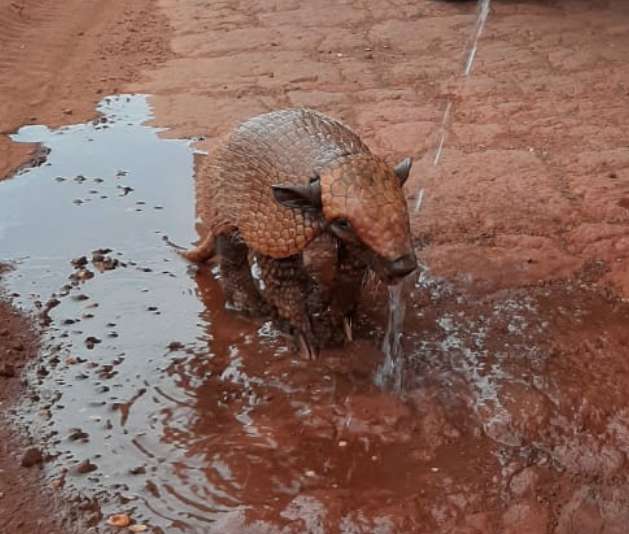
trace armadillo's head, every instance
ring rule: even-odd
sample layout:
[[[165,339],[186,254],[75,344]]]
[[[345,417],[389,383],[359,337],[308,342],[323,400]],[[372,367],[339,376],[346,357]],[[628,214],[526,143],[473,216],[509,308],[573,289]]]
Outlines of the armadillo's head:
[[[402,187],[409,175],[411,164],[410,157],[393,168],[375,156],[363,153],[339,159],[324,169],[305,186],[282,185],[274,187],[275,200],[286,206],[321,212],[329,231],[342,240],[360,245],[369,264],[386,283],[393,284],[417,268],[417,262],[411,241],[409,217]]]

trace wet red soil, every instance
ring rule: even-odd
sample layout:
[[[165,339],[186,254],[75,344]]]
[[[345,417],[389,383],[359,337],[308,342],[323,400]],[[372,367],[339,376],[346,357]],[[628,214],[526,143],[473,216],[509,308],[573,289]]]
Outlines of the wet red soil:
[[[629,157],[625,128],[629,120],[629,9],[623,1],[493,2],[471,77],[462,79],[464,52],[476,15],[472,3],[411,2],[313,3],[283,2],[188,4],[163,0],[158,11],[171,25],[173,57],[159,67],[149,68],[129,88],[154,95],[156,125],[170,127],[168,137],[206,135],[205,149],[237,120],[282,105],[309,105],[348,121],[374,149],[398,159],[409,154],[416,158],[409,195],[424,187],[425,199],[412,224],[429,273],[420,277],[409,298],[405,343],[407,362],[405,398],[383,392],[373,385],[384,321],[383,295],[364,298],[357,342],[345,351],[330,352],[315,364],[296,359],[284,350],[286,342],[223,310],[216,282],[207,268],[190,278],[177,274],[200,308],[195,341],[176,328],[168,338],[177,341],[163,361],[135,330],[93,353],[80,346],[87,332],[66,332],[71,342],[56,354],[62,363],[51,376],[30,381],[29,396],[40,390],[64,392],[64,408],[48,402],[52,428],[65,431],[83,401],[92,417],[111,418],[111,428],[90,427],[90,444],[50,444],[65,454],[44,469],[49,482],[69,468],[68,491],[97,497],[107,511],[133,512],[157,532],[349,532],[625,534],[629,520],[629,366],[627,249]],[[117,307],[133,310],[132,299],[99,284],[102,274],[84,287],[109,314]],[[442,119],[450,103],[451,116],[440,164],[433,167]],[[18,327],[28,355],[37,347],[21,318],[7,323]],[[11,470],[4,461],[9,483],[27,481],[37,468]],[[30,494],[17,493],[6,509],[12,522]],[[87,456],[98,467],[90,480],[73,471]],[[29,421],[42,405],[30,398],[17,414]],[[64,314],[53,315],[51,336],[64,336]],[[145,385],[132,360],[147,356]],[[92,373],[98,375],[81,394],[68,394]],[[98,405],[98,387],[121,391]],[[142,316],[137,322],[158,336],[159,327]],[[109,330],[103,323],[89,332],[104,340]],[[177,325],[176,314],[159,301],[160,311]],[[27,446],[11,440],[9,459]],[[127,351],[127,363],[115,363],[120,349]],[[112,476],[126,488],[113,488],[105,481]],[[37,523],[28,523],[19,532],[37,531]],[[2,250],[4,260],[18,253]]]
[[[78,532],[87,527],[88,522],[99,522],[97,504],[75,502],[74,514],[68,509],[67,504],[59,493],[59,486],[47,484],[42,475],[42,468],[49,459],[39,443],[27,437],[12,424],[11,419],[15,409],[15,399],[24,396],[29,391],[22,373],[31,360],[36,360],[39,347],[39,332],[33,322],[11,307],[4,294],[0,304],[0,523],[3,533],[46,532],[52,534],[62,534]],[[0,276],[9,269],[0,264]]]

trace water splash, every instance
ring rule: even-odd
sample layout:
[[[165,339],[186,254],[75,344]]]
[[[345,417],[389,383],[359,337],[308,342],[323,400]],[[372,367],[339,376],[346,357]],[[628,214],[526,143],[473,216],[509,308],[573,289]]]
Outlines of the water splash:
[[[464,75],[465,77],[469,77],[475,59],[479,41],[485,26],[490,10],[491,0],[479,0],[479,11],[471,41],[471,45],[468,46],[468,54],[465,66]]]
[[[404,364],[402,342],[402,328],[405,315],[406,301],[402,296],[405,282],[403,281],[389,288],[388,315],[388,321],[384,340],[383,341],[382,350],[385,355],[385,359],[383,363],[379,368],[376,375],[376,384],[383,389],[390,389],[399,394],[403,391],[403,370]]]
[[[478,0],[478,14],[475,22],[474,27],[466,46],[465,60],[463,74],[463,84],[470,77],[477,52],[479,42],[487,21],[491,5],[491,0]],[[441,159],[451,123],[451,119],[453,115],[454,101],[450,98],[447,102],[437,134],[439,140],[436,147],[434,156],[432,159],[432,168],[435,169],[438,165]],[[415,213],[419,211],[422,199],[420,194],[416,200]]]
[[[406,301],[404,286],[409,284],[408,279],[389,288],[388,299],[389,312],[387,325],[382,350],[386,356],[382,365],[377,371],[375,379],[376,384],[384,388],[390,388],[398,394],[403,392],[403,375],[404,367],[402,341],[402,329],[405,315]],[[472,33],[466,47],[465,61],[463,73],[464,82],[469,78],[476,56],[480,39],[490,12],[491,0],[478,0],[478,13]],[[447,102],[438,132],[439,139],[432,162],[432,169],[436,169],[441,159],[450,126],[454,102],[450,98]],[[424,189],[420,189],[414,209],[415,214],[419,213],[424,197]]]

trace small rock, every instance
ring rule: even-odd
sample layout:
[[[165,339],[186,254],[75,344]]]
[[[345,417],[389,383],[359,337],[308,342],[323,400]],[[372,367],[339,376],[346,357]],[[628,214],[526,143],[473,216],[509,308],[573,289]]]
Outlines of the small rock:
[[[183,349],[184,347],[183,343],[182,343],[178,341],[173,341],[169,343],[167,347],[169,351],[175,351]]]
[[[149,528],[145,525],[141,524],[135,524],[128,527],[128,530],[134,533],[138,533],[147,531],[148,529]]]
[[[88,440],[89,438],[89,434],[88,434],[81,429],[79,428],[73,428],[75,429],[70,429],[70,433],[68,437],[70,441],[84,440]]]
[[[106,522],[108,525],[120,528],[125,528],[129,526],[131,522],[129,516],[126,514],[117,514],[108,518]]]
[[[146,468],[143,466],[140,466],[130,469],[129,473],[132,475],[138,475],[145,474],[146,472]]]
[[[79,279],[84,280],[90,279],[94,277],[94,273],[91,271],[87,269],[83,269],[79,271],[77,275]]]
[[[86,474],[94,471],[97,470],[97,466],[89,461],[90,460],[85,460],[79,464],[76,469],[77,473],[80,474]]]
[[[101,343],[101,340],[93,336],[90,336],[85,339],[85,344],[88,349],[93,349],[95,345]]]
[[[0,367],[0,377],[9,378],[11,378],[15,376],[15,370],[13,366],[9,363],[5,363],[4,366]]]
[[[73,111],[71,108],[67,108],[63,110],[63,113],[67,115],[72,115]]]
[[[42,453],[40,449],[34,447],[27,450],[24,455],[21,462],[22,467],[29,468],[36,465],[43,463],[44,459]]]

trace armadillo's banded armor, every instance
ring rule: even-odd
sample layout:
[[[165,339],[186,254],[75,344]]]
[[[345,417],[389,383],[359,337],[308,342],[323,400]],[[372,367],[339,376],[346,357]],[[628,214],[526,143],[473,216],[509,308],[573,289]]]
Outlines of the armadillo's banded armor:
[[[321,216],[280,206],[273,197],[272,184],[305,184],[334,160],[357,154],[370,154],[369,150],[356,134],[341,123],[314,111],[303,109],[292,109],[272,112],[248,120],[235,129],[217,150],[204,169],[201,204],[212,206],[206,211],[207,223],[215,235],[229,229],[236,229],[250,248],[269,256],[279,258],[297,254],[323,230]]]

